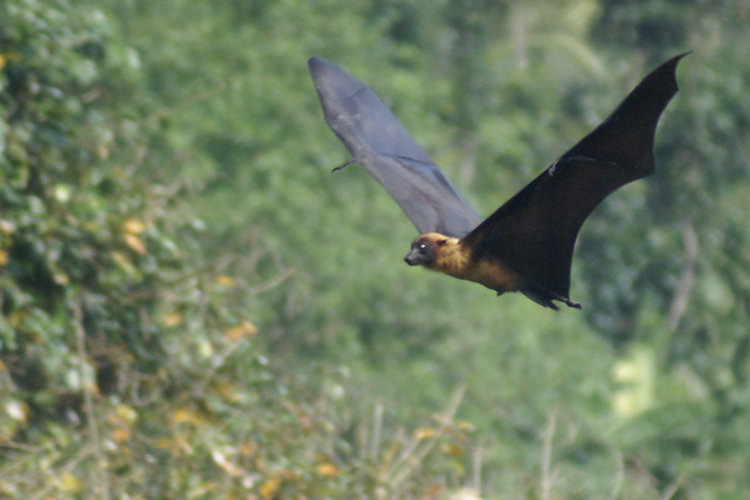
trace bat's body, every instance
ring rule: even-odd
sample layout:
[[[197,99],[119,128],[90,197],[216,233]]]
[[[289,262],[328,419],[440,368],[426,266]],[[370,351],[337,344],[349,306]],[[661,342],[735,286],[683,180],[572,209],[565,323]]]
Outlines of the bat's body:
[[[445,178],[437,167],[371,90],[340,68],[319,58],[310,58],[309,66],[328,124],[353,155],[351,162],[361,163],[398,203],[420,232],[406,257],[406,262],[484,285],[500,294],[509,291],[520,291],[543,306],[555,308],[555,300],[572,307],[581,307],[569,299],[570,273],[574,244],[580,228],[593,209],[610,193],[624,185],[654,172],[653,144],[656,126],[662,112],[677,91],[676,66],[683,54],[668,61],[647,76],[606,120],[563,155],[533,181],[483,221]]]
[[[410,265],[422,265],[431,270],[444,273],[457,278],[477,282],[500,293],[523,290],[524,279],[512,269],[499,260],[477,258],[474,254],[472,247],[463,240],[433,232],[421,235],[412,243],[412,248],[404,260]]]

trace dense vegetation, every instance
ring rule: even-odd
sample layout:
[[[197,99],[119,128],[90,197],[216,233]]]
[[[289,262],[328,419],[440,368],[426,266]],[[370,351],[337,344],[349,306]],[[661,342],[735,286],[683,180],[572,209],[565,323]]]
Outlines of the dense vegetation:
[[[750,102],[745,94],[750,80],[750,7],[739,2],[578,0],[510,2],[439,0],[422,6],[402,0],[173,2],[61,0],[3,0],[0,7],[0,496],[9,498],[529,498],[745,498],[750,487],[750,364],[750,224]],[[347,155],[324,123],[306,67],[307,56],[319,55],[335,61],[374,87],[480,213],[488,214],[605,116],[642,76],[667,57],[693,49],[677,71],[681,89],[664,116],[657,134],[657,174],[611,197],[585,225],[574,263],[572,296],[585,310],[548,311],[517,294],[498,298],[480,287],[408,268],[400,261],[415,231],[382,189],[357,166],[329,174]]]

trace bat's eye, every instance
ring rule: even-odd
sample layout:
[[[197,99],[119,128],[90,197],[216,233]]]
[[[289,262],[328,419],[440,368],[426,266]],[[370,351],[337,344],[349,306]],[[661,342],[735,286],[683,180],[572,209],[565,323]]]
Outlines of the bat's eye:
[[[417,246],[417,248],[421,251],[423,251],[427,249],[429,245],[425,242],[419,242]]]

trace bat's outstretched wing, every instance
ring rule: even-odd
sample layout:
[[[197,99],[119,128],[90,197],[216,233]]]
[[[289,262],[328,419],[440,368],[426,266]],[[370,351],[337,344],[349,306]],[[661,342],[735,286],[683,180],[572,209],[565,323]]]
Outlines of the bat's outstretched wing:
[[[308,64],[323,110],[326,122],[352,154],[352,161],[361,164],[392,196],[421,233],[436,232],[455,237],[463,237],[478,225],[481,219],[448,181],[429,157],[388,109],[368,87],[334,64],[317,57],[309,58]]]
[[[543,305],[553,307],[552,300],[560,300],[570,305],[569,296],[571,262],[576,237],[584,221],[599,203],[617,188],[654,172],[653,144],[656,126],[661,114],[678,89],[674,70],[684,54],[669,60],[646,77],[605,121],[562,156],[533,181],[502,206],[463,240],[473,247],[475,258],[501,261],[521,275],[527,284],[524,294]]]

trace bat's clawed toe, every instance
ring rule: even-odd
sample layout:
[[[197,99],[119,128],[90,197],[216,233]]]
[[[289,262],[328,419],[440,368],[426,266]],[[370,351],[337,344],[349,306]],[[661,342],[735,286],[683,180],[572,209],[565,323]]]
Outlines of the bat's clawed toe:
[[[573,302],[569,299],[562,300],[562,302],[566,304],[568,307],[577,309],[581,310],[582,308],[581,304],[579,303]]]
[[[554,301],[560,302],[571,308],[582,310],[581,304],[574,302],[566,296],[548,291],[540,288],[531,287],[521,290],[521,292],[533,301],[545,307],[555,310],[559,310],[559,308]]]

